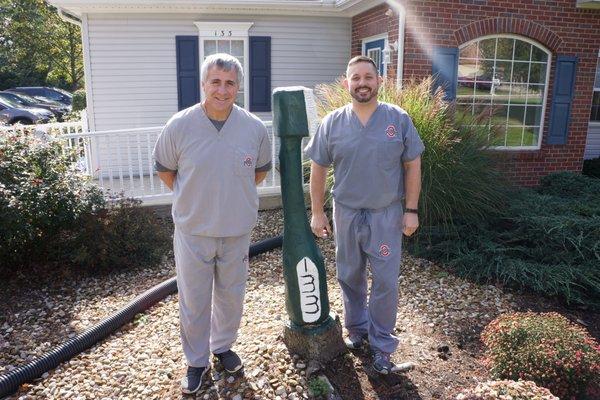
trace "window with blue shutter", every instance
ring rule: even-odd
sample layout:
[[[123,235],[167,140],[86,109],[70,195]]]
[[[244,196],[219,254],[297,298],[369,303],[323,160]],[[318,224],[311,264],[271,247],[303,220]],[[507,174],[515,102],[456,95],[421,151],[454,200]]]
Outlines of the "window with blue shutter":
[[[433,90],[435,91],[440,86],[445,90],[445,99],[449,101],[456,99],[457,76],[458,72],[458,60],[459,48],[449,48],[435,47],[433,50],[432,71],[432,75],[434,78]]]
[[[250,101],[249,110],[253,112],[271,112],[271,37],[251,36],[249,42],[249,79],[250,93],[249,91]]]
[[[176,36],[177,83],[178,101],[178,109],[181,110],[200,102],[199,54],[198,36]]]
[[[385,46],[385,39],[379,39],[371,41],[364,43],[364,55],[372,59],[378,67],[380,76],[384,76],[385,75],[383,59],[383,53]]]
[[[550,114],[550,118],[548,139],[547,144],[557,145],[566,144],[568,137],[568,130],[571,117],[571,107],[574,93],[576,70],[578,61],[577,57],[572,56],[558,55],[557,57],[552,104]]]

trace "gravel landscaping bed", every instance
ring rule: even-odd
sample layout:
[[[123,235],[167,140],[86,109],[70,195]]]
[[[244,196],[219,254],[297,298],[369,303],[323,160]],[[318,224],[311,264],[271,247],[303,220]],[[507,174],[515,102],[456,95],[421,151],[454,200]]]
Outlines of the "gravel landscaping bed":
[[[481,363],[481,350],[478,339],[481,329],[499,313],[522,307],[522,298],[492,286],[474,284],[449,274],[431,262],[406,256],[403,263],[397,329],[401,344],[394,358],[397,362],[413,361],[417,367],[412,371],[383,378],[371,372],[369,355],[366,349],[341,356],[323,370],[343,399],[427,399],[452,398],[462,388],[489,378]],[[192,398],[181,394],[179,384],[185,365],[179,341],[177,294],[168,297],[94,347],[46,374],[44,378],[23,386],[11,399],[153,399]],[[161,266],[152,270],[138,270],[93,277],[21,277],[5,285],[0,294],[0,373],[4,373],[34,358],[113,313],[140,293],[175,274],[171,254]],[[242,323],[235,349],[245,361],[245,373],[231,376],[213,368],[211,384],[195,396],[200,399],[300,399],[308,397],[307,362],[288,352],[282,341],[282,326],[287,317],[284,305],[284,290],[281,261],[281,249],[252,258]],[[341,295],[335,277],[333,240],[319,240],[328,268],[329,295],[332,311],[342,315]],[[260,212],[258,225],[253,234],[254,241],[280,234],[282,229],[281,210]]]

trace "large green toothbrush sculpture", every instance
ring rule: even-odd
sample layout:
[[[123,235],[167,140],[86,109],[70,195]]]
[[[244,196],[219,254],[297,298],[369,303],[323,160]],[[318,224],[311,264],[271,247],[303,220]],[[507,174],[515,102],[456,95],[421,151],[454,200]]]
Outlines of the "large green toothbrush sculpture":
[[[273,95],[273,125],[275,134],[279,136],[281,142],[279,155],[284,222],[283,257],[284,275],[286,290],[286,307],[290,320],[284,330],[284,341],[290,351],[310,360],[326,362],[344,351],[339,318],[330,314],[324,260],[312,234],[306,213],[303,187],[301,154],[302,138],[310,134],[312,121],[316,120],[316,109],[311,89],[300,87],[277,88]]]

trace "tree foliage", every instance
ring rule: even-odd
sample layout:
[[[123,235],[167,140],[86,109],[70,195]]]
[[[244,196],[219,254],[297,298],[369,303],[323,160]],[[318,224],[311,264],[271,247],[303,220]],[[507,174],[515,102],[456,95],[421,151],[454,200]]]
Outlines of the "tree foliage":
[[[61,87],[70,90],[75,90],[83,85],[83,61],[80,28],[73,24],[63,21],[58,14],[55,8],[49,5],[43,0],[0,0],[0,90],[15,86],[48,85]]]

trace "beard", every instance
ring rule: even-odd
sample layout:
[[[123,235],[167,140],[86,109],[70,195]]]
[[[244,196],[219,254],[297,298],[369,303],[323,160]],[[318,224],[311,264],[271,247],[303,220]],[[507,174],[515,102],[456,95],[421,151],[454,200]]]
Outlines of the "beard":
[[[366,103],[370,102],[373,98],[377,96],[378,92],[378,87],[374,88],[364,86],[362,87],[356,88],[355,90],[350,92],[351,97],[355,100],[360,103]],[[363,89],[365,89],[366,88],[370,90],[368,93],[364,94],[359,94],[358,92]]]

